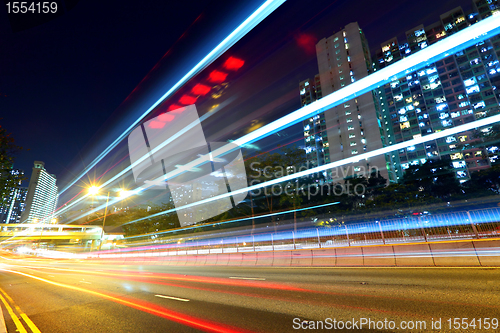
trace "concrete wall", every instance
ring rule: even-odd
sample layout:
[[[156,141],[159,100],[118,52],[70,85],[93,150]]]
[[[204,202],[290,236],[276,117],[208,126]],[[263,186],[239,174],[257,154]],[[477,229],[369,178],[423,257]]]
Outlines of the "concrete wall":
[[[110,264],[114,263],[154,265],[199,266],[233,266],[318,267],[379,266],[434,266],[438,267],[469,266],[500,267],[500,239],[485,239],[483,240],[471,240],[418,243],[363,246],[349,246],[336,248],[295,250],[271,251],[236,253],[220,253],[189,255],[178,255],[166,253],[155,253],[147,252],[131,257],[118,253],[114,258],[88,258],[91,260]]]

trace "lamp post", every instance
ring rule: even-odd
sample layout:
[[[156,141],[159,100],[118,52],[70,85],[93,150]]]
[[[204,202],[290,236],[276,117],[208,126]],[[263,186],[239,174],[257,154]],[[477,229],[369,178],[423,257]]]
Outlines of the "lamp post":
[[[101,250],[104,234],[104,230],[107,213],[108,206],[110,194],[110,190],[109,192],[108,190],[107,195],[105,210],[103,218],[103,222],[102,227],[100,241],[98,249],[99,252]],[[119,197],[124,198],[125,198],[131,195],[131,192],[123,189],[119,189]],[[89,189],[89,195],[94,196],[99,192],[99,188],[96,186],[91,186]]]
[[[99,246],[99,251],[101,250],[102,242],[103,242],[104,230],[105,223],[107,212],[108,204],[109,200],[109,196],[110,192],[108,190],[106,203],[105,210],[103,220],[103,224],[101,232],[101,236]]]

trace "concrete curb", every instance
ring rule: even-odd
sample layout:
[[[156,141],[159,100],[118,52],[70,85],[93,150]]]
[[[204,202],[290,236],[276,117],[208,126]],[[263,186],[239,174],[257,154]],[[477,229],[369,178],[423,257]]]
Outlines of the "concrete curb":
[[[5,319],[3,314],[3,310],[1,306],[0,307],[0,333],[7,333],[7,327],[6,329]]]

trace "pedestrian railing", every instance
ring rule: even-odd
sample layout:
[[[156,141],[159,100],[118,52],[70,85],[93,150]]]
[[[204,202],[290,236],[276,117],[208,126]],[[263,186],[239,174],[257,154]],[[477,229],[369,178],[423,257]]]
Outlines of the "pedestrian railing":
[[[397,244],[419,242],[431,242],[447,240],[490,238],[500,237],[500,208],[485,209],[428,215],[424,215],[346,223],[337,223],[333,225],[318,227],[305,227],[295,230],[286,230],[271,232],[265,232],[257,231],[252,234],[247,230],[236,236],[234,231],[222,231],[207,235],[191,235],[187,237],[162,239],[157,237],[146,243],[142,240],[142,244],[130,243],[130,248],[106,251],[108,253],[128,251],[155,251],[160,252],[164,255],[181,255],[249,252],[304,249],[312,249],[353,246],[385,244]],[[322,216],[329,219],[329,216]]]

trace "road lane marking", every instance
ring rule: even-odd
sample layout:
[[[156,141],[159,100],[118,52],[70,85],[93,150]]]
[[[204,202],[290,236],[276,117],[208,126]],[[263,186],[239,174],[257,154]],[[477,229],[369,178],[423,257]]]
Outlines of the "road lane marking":
[[[24,327],[13,310],[9,305],[5,299],[1,294],[0,296],[0,300],[2,301],[10,315],[14,323],[17,328],[17,331],[21,333],[27,333],[26,329]]]
[[[27,324],[32,331],[34,333],[41,333],[39,329],[37,327],[12,299],[4,290],[0,288],[0,291],[8,300],[15,308],[20,315],[21,317]]]
[[[145,312],[200,330],[217,333],[251,333],[251,331],[241,328],[218,323],[195,317],[170,310],[169,309],[159,308],[157,304],[150,303],[139,300],[128,299],[123,296],[119,297],[92,290],[53,281],[29,274],[18,271],[0,268],[0,271],[8,272],[19,275],[24,276],[56,286],[89,294],[99,297]],[[26,331],[22,332],[19,333],[27,333]]]
[[[92,283],[85,281],[80,281],[78,282],[83,283],[92,284]]]
[[[181,301],[186,302],[190,301],[189,299],[185,299],[176,297],[161,295],[154,295],[157,297],[169,299]]]
[[[263,281],[267,279],[263,278],[259,278],[245,277],[229,277],[230,279],[234,279],[249,280],[258,280]]]

